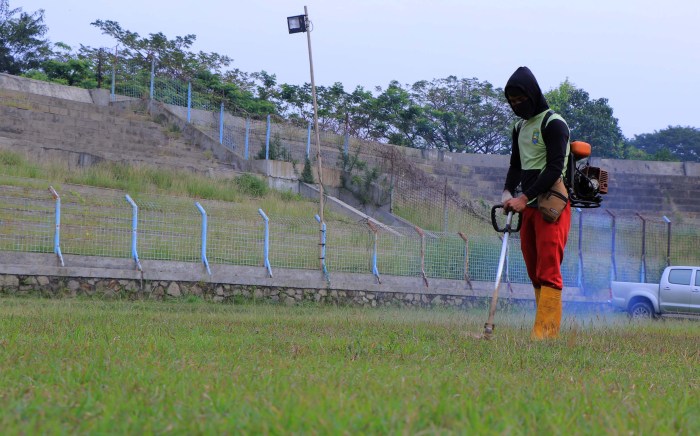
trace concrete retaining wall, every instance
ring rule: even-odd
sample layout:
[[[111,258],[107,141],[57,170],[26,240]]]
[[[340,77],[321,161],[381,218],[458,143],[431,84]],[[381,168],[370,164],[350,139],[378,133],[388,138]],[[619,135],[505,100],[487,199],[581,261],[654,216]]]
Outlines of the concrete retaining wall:
[[[36,80],[2,73],[0,73],[0,89],[4,89],[48,96],[68,100],[86,103],[94,103],[93,99],[89,90],[85,89]]]

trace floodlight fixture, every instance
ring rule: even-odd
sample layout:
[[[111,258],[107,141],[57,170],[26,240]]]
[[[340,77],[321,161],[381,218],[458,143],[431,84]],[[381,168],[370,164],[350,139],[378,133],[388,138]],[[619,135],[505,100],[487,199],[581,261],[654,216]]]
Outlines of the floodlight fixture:
[[[288,28],[289,34],[298,33],[307,31],[306,15],[299,15],[287,17]]]

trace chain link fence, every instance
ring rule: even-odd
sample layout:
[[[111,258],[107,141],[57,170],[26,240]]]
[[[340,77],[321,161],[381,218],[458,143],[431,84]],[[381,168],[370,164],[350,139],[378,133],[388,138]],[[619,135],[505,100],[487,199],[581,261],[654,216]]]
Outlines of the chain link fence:
[[[0,251],[53,253],[56,230],[61,231],[58,243],[63,254],[131,258],[132,239],[136,234],[138,255],[141,259],[202,262],[201,248],[205,243],[208,263],[264,267],[266,251],[271,268],[319,270],[319,224],[311,215],[306,219],[270,215],[267,225],[259,212],[255,214],[233,203],[202,201],[208,224],[203,238],[204,217],[191,199],[142,196],[135,198],[136,212],[121,191],[94,188],[82,192],[69,186],[59,191],[60,205],[48,189],[4,185],[0,191]],[[486,234],[425,231],[403,227],[372,228],[365,223],[327,222],[325,262],[331,281],[334,272],[373,274],[373,258],[379,275],[411,276],[428,280],[432,278],[494,282],[502,236],[492,231]],[[635,215],[615,216],[607,212],[584,210],[572,214],[572,224],[563,267],[564,282],[568,286],[582,286],[584,290],[594,292],[607,289],[610,280],[657,282],[666,264],[700,264],[699,235],[694,226],[672,223],[668,219]],[[518,234],[513,234],[509,241],[509,255],[504,280],[513,283],[529,283],[520,250]],[[137,230],[133,228],[134,212],[137,216]],[[266,224],[269,249],[265,250]]]

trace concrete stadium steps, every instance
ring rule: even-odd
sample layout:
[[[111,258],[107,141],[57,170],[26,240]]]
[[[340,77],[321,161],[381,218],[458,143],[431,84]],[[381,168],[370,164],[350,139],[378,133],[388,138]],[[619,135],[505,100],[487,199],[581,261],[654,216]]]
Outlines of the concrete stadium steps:
[[[86,160],[85,156],[75,158],[75,155],[86,155],[89,162],[104,160],[180,168],[200,172],[226,169],[220,163],[207,157],[201,149],[177,138],[178,134],[168,135],[166,127],[156,123],[149,115],[122,107],[102,106],[33,94],[19,93],[3,90],[0,94],[0,136],[5,148],[18,148],[28,155],[55,159],[59,151],[63,150],[69,160],[82,162]]]
[[[700,192],[700,178],[674,175],[631,174],[627,173],[618,174],[612,173],[610,177],[609,186],[609,194],[604,195],[604,204],[607,209],[616,210],[667,213],[678,212],[700,214],[700,202],[698,197]]]
[[[150,105],[147,113],[146,104],[137,99],[109,104],[109,94],[104,90],[94,92],[4,75],[0,75],[9,86],[0,90],[0,148],[20,150],[27,154],[49,160],[67,159],[77,165],[86,165],[102,159],[187,169],[203,172],[226,173],[234,170],[251,171],[250,161],[243,161],[241,146],[233,152],[218,144],[218,139],[210,137],[184,122],[180,112],[171,116]],[[593,164],[609,171],[609,194],[604,196],[603,209],[652,214],[700,214],[700,202],[696,201],[700,188],[700,163],[638,162],[594,159]],[[498,202],[508,166],[509,156],[475,155],[396,147],[395,149],[419,170],[435,180],[437,186],[446,183],[465,198]],[[336,169],[340,152],[336,146],[324,145],[322,151],[324,166]],[[360,158],[372,166],[382,163],[377,151],[382,144],[376,144],[362,151]],[[297,141],[289,146],[302,158],[306,148],[306,141]],[[170,134],[168,127],[174,123],[179,123],[181,134]],[[255,156],[260,146],[259,142],[251,141],[250,156]],[[20,92],[18,82],[29,83],[25,88],[37,91]],[[312,156],[316,154],[312,144]]]

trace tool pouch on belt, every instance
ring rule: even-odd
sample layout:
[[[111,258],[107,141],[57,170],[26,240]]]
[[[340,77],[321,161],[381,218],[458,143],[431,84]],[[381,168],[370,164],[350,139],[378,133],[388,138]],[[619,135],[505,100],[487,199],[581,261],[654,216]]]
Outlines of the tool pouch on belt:
[[[562,179],[560,177],[551,188],[546,192],[541,194],[537,197],[538,209],[546,222],[553,223],[557,221],[561,213],[568,203],[568,196],[567,191]]]

